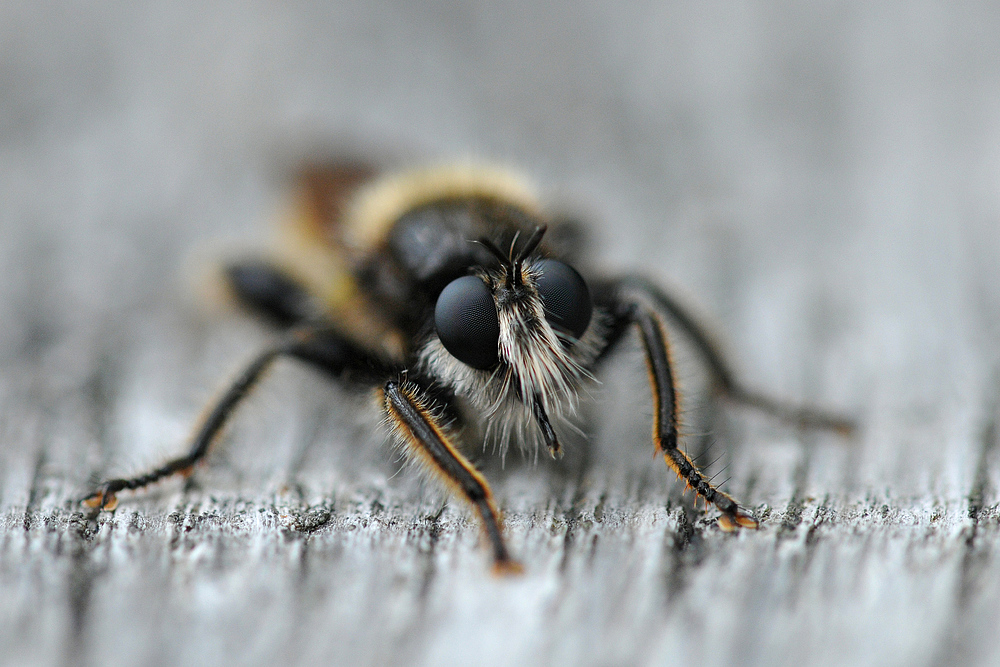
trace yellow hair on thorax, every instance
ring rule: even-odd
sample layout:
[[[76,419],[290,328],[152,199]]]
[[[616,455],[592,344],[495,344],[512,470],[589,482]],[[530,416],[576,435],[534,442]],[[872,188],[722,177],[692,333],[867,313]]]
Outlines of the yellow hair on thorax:
[[[348,208],[344,228],[344,240],[346,245],[363,251],[372,249],[386,238],[392,225],[408,211],[438,201],[471,198],[485,198],[508,202],[531,214],[539,214],[540,210],[536,190],[527,180],[516,174],[500,168],[470,164],[459,164],[406,171],[381,177],[360,189]]]

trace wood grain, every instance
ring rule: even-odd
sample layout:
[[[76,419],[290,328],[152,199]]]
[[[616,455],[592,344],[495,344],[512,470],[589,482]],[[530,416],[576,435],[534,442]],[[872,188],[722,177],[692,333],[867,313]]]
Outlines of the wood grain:
[[[829,7],[589,3],[499,6],[445,2],[432,5],[234,2],[126,7],[12,5],[0,27],[0,579],[0,664],[733,665],[988,665],[1000,662],[995,633],[1000,617],[1000,446],[1000,329],[997,153],[1000,13],[987,4],[952,8],[918,3],[903,17],[862,3]],[[493,484],[524,577],[496,579],[474,518],[403,464],[384,440],[371,397],[353,395],[291,362],[281,362],[235,419],[220,447],[187,483],[173,481],[123,499],[115,514],[85,515],[77,501],[97,479],[143,469],[180,452],[204,405],[273,334],[257,323],[195,305],[201,260],[265,247],[286,193],[284,177],[302,162],[356,144],[376,153],[439,159],[474,153],[522,164],[591,231],[597,268],[643,273],[671,287],[713,324],[743,379],[769,394],[850,412],[864,425],[856,439],[793,430],[707,396],[699,363],[676,332],[687,447],[761,520],[761,530],[724,534],[710,512],[694,509],[651,446],[648,388],[635,340],[608,368],[585,415],[590,438],[570,443],[560,463],[469,449]]]

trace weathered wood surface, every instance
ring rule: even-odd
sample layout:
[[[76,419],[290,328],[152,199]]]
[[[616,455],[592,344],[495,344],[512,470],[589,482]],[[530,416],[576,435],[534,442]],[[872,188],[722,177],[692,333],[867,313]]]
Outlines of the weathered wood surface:
[[[542,10],[444,2],[401,9],[392,3],[200,3],[94,8],[68,3],[7,3],[0,27],[0,625],[1,664],[467,664],[910,665],[997,664],[1000,614],[998,395],[1000,220],[1000,13],[989,6],[907,5],[907,16],[861,3],[808,10],[797,5],[556,3]],[[650,458],[648,391],[638,355],[627,351],[608,370],[590,418],[594,433],[560,464],[480,457],[506,515],[512,549],[528,567],[521,579],[494,580],[470,515],[421,483],[382,442],[370,404],[291,364],[280,366],[241,413],[220,449],[186,486],[176,482],[123,501],[117,513],[88,520],[74,502],[95,478],[138,470],[180,450],[204,403],[269,334],[253,322],[197,310],[181,266],[220,237],[242,248],[263,243],[280,204],[285,169],[346,137],[355,144],[442,158],[471,151],[524,165],[591,220],[601,266],[643,271],[674,285],[712,317],[744,377],[774,394],[854,412],[865,426],[854,442],[791,430],[699,398],[697,363],[681,349],[690,446],[732,477],[726,487],[762,517],[762,529],[728,536],[685,500],[661,461]]]

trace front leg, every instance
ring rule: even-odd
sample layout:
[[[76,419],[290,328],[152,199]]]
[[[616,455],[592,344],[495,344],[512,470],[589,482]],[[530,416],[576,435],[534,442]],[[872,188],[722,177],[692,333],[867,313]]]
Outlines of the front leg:
[[[101,484],[81,502],[86,506],[111,511],[118,505],[117,493],[124,490],[136,490],[176,475],[188,475],[199,462],[203,460],[236,409],[251,392],[274,362],[283,357],[295,358],[342,380],[363,383],[370,387],[374,382],[394,373],[395,369],[391,363],[363,349],[330,327],[304,327],[292,331],[273,346],[259,353],[246,367],[222,395],[208,413],[192,441],[187,453],[171,460],[159,467],[143,474],[128,478],[111,479]]]
[[[394,434],[409,456],[422,464],[425,469],[444,483],[454,494],[467,501],[480,517],[485,533],[493,552],[494,571],[499,574],[516,574],[522,571],[521,565],[511,558],[502,535],[502,523],[488,484],[482,475],[455,447],[447,435],[431,399],[427,392],[411,382],[391,380],[385,384],[383,390],[384,409]]]
[[[656,448],[663,456],[668,466],[707,502],[715,505],[722,513],[718,521],[724,530],[733,530],[738,527],[757,528],[759,523],[738,505],[732,497],[716,488],[678,446],[678,399],[665,329],[660,314],[639,301],[620,296],[612,306],[618,325],[618,337],[631,324],[638,328],[643,345],[654,405],[653,441]]]

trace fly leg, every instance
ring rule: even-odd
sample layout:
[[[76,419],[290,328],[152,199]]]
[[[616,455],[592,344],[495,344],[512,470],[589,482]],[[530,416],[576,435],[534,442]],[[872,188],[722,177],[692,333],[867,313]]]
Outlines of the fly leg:
[[[494,572],[501,574],[515,574],[522,571],[521,565],[510,556],[502,532],[502,519],[496,506],[489,486],[482,474],[458,451],[445,431],[434,402],[424,390],[412,382],[389,380],[383,388],[384,409],[394,434],[409,456],[423,465],[425,470],[443,482],[450,491],[467,502],[478,515],[493,554]]]
[[[276,360],[285,357],[297,359],[335,376],[342,381],[359,381],[371,384],[374,379],[385,377],[395,371],[391,365],[359,347],[332,329],[308,327],[291,331],[283,340],[259,353],[244,369],[215,403],[199,427],[187,453],[145,473],[133,477],[112,479],[101,484],[81,502],[87,507],[112,510],[118,505],[117,493],[124,490],[136,490],[177,474],[188,475],[205,456],[242,401],[249,395]]]
[[[639,276],[628,276],[610,285],[605,285],[605,289],[611,288],[617,293],[623,291],[639,293],[660,311],[666,313],[687,335],[709,368],[715,385],[722,394],[731,401],[759,410],[789,424],[800,427],[832,430],[844,436],[851,436],[857,428],[855,421],[848,417],[812,407],[791,404],[746,387],[738,379],[708,330],[677,301],[647,279]],[[618,322],[611,334],[621,336],[627,324]]]
[[[653,443],[669,467],[692,489],[708,503],[714,504],[722,514],[719,518],[719,525],[726,530],[734,530],[739,527],[756,528],[759,523],[730,496],[717,488],[678,446],[678,396],[665,328],[660,314],[639,300],[631,299],[619,292],[610,303],[614,319],[611,326],[606,352],[620,340],[630,327],[635,326],[638,330],[643,346],[654,407]]]

